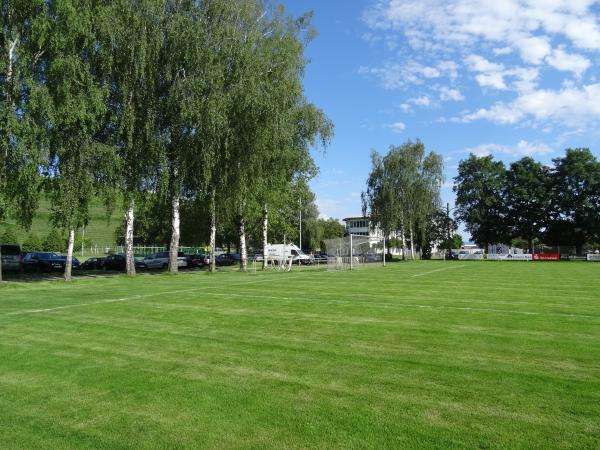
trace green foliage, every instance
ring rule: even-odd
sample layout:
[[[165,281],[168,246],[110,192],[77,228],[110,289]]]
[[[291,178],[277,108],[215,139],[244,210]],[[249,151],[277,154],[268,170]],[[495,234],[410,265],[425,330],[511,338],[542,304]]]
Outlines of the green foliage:
[[[489,243],[502,243],[507,241],[509,235],[506,218],[506,209],[503,195],[506,184],[506,172],[504,164],[500,161],[494,161],[492,156],[479,157],[471,154],[468,159],[461,161],[458,168],[458,174],[455,178],[454,192],[456,193],[456,215],[458,219],[465,223],[465,228],[471,235],[474,241],[486,250]]]
[[[16,234],[13,228],[11,227],[7,227],[4,232],[0,237],[0,241],[1,243],[10,244],[19,244],[18,239]]]
[[[463,245],[463,239],[461,235],[459,234],[454,234],[451,239],[450,245],[451,247],[451,249],[460,249]]]
[[[520,237],[526,240],[526,244],[523,248],[532,249],[533,238],[539,237],[548,224],[551,212],[551,184],[550,169],[529,157],[525,157],[511,164],[506,176],[505,199],[507,219],[507,224],[511,229],[511,235]]]
[[[22,251],[39,251],[43,249],[43,245],[42,241],[37,234],[32,232],[33,233],[29,233],[22,245]]]
[[[42,242],[42,246],[41,250],[46,251],[58,252],[61,253],[65,251],[67,246],[66,237],[55,228],[51,228],[47,235],[43,238]]]
[[[423,247],[426,237],[426,224],[431,216],[439,207],[440,188],[443,181],[443,162],[441,156],[434,152],[427,153],[423,143],[417,139],[416,143],[409,141],[397,147],[392,146],[386,155],[382,157],[375,150],[371,153],[372,169],[367,182],[367,191],[362,193],[363,214],[370,217],[372,226],[379,226],[386,235],[398,231],[414,235],[414,240],[419,242]]]

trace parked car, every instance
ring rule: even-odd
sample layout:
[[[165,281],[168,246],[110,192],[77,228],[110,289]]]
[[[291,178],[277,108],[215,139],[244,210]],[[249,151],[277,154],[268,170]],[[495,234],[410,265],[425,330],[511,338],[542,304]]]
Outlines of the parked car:
[[[21,249],[19,245],[7,244],[0,245],[0,249],[2,268],[3,271],[22,271],[23,267]]]
[[[126,271],[126,258],[124,254],[113,254],[106,257],[103,262],[103,267],[105,270],[122,271]],[[144,261],[135,260],[135,269],[143,269],[148,268]]]
[[[65,269],[66,261],[66,256],[57,255],[55,252],[32,252],[27,254],[23,259],[23,270],[30,272],[39,272],[62,271]],[[76,257],[72,257],[72,269],[79,269],[81,265],[79,261]]]
[[[146,256],[143,261],[146,265],[148,269],[167,269],[169,262],[169,252],[165,251],[160,252]],[[187,261],[186,257],[182,252],[178,252],[178,267],[183,268],[187,267]]]
[[[202,259],[202,264],[205,266],[209,266],[211,262],[209,254],[203,254],[205,255],[201,255]]]
[[[104,257],[92,257],[94,258],[90,258],[81,264],[81,268],[85,270],[99,270],[103,268],[105,259]]]
[[[230,266],[236,263],[236,260],[234,255],[229,253],[224,253],[222,254],[217,256],[215,262],[216,260],[216,265],[221,266]]]
[[[204,264],[203,260],[204,260],[203,255],[197,254],[193,254],[189,255],[186,255],[187,266],[190,267],[202,267]]]
[[[322,252],[316,252],[312,257],[313,263],[317,263],[321,264],[329,262],[328,261],[328,257],[326,253]]]

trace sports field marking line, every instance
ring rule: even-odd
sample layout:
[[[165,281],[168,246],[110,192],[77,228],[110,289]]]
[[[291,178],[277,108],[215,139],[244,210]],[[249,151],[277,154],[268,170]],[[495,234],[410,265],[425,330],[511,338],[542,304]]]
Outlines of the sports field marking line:
[[[8,312],[1,315],[2,316],[9,316],[49,312],[79,307],[130,301],[135,300],[163,295],[168,295],[188,292],[203,291],[212,289],[223,288],[218,286],[210,287],[202,287],[168,291],[163,291],[154,293],[131,296],[92,302],[81,303],[59,306],[51,308],[35,309]],[[228,287],[238,286],[242,286],[250,284],[254,284],[279,280],[280,278],[267,278],[269,279],[254,280],[242,283],[228,285]],[[301,274],[290,276],[285,276],[286,280],[293,278],[298,278],[309,272],[305,272]],[[328,272],[320,272],[324,274]]]
[[[461,268],[466,266],[464,265],[460,265],[458,266],[454,266],[437,269],[422,273],[413,275],[410,277],[418,277],[427,275],[438,272],[455,269]]]
[[[564,317],[579,318],[600,319],[598,315],[577,314],[554,312],[537,312],[490,308],[466,307],[447,305],[431,305],[403,303],[389,304],[385,304],[366,302],[358,302],[330,299],[323,302],[323,304],[335,304],[354,305],[359,304],[367,306],[373,306],[388,309],[408,308],[427,309],[435,310],[438,309],[447,309],[463,311],[484,312],[490,312],[499,313],[505,315],[518,315]],[[208,292],[209,295],[217,296],[251,298],[273,300],[298,301],[306,300],[302,297],[284,297],[263,295],[259,293],[220,293]],[[157,308],[165,308],[165,305],[153,304]],[[209,306],[201,309],[211,309]],[[177,306],[182,307],[182,305]]]

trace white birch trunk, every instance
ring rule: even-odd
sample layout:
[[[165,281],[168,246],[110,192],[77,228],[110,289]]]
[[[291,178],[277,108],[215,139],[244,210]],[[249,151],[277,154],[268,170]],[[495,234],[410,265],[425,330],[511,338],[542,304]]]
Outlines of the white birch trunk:
[[[247,252],[246,239],[245,222],[245,218],[242,213],[239,220],[239,236],[240,258],[240,271],[247,272]]]
[[[268,245],[268,206],[265,204],[263,211],[262,233],[263,249],[263,262],[262,266],[263,270],[266,270],[268,266],[268,253],[267,249]]]
[[[412,223],[409,222],[410,242],[411,259],[414,261],[415,259],[414,240],[414,236],[412,227]]]
[[[136,274],[134,254],[134,248],[133,250],[134,240],[134,200],[132,199],[129,204],[126,211],[125,216],[126,221],[125,244],[126,267],[126,271],[128,276],[135,276]]]
[[[12,83],[13,73],[13,63],[15,48],[17,43],[16,39],[10,43],[8,47],[8,54],[7,67],[5,77],[6,84],[7,88],[6,93],[7,94],[6,98],[8,105],[14,106],[12,96],[12,90],[10,84]]]
[[[180,234],[180,199],[179,194],[175,194],[172,199],[172,232],[170,244],[169,255],[169,272],[174,274],[178,273],[178,263],[177,259],[179,246]]]
[[[405,230],[403,226],[401,229],[402,251],[402,259],[405,260],[406,258],[406,247],[407,247],[405,235]]]
[[[211,196],[211,207],[210,205],[211,212],[210,245],[210,272],[216,272],[216,255],[215,251],[216,245],[216,193],[213,189]]]
[[[72,265],[73,251],[75,236],[75,230],[72,228],[69,232],[67,255],[64,271],[64,280],[69,283],[72,279]]]

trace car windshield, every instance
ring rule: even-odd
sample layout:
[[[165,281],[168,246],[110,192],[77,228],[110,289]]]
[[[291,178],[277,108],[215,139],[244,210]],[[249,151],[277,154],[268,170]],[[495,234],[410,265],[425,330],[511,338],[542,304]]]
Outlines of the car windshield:
[[[18,245],[1,245],[0,248],[2,255],[18,255],[21,253],[20,248]]]

